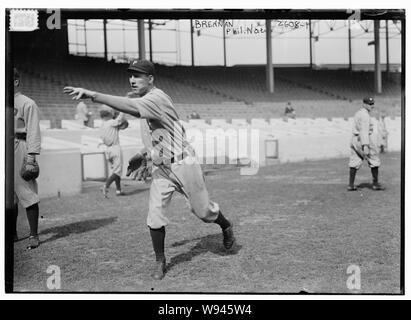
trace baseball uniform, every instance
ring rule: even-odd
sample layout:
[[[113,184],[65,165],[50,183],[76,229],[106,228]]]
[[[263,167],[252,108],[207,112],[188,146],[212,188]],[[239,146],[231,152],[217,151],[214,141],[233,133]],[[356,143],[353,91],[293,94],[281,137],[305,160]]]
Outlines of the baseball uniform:
[[[377,145],[379,148],[381,153],[385,152],[387,145],[388,132],[386,128],[385,117],[381,115],[377,121],[377,125],[378,131],[377,129],[378,137],[378,141]]]
[[[206,222],[213,222],[217,217],[220,210],[217,203],[210,201],[200,166],[191,147],[186,140],[185,131],[178,117],[170,97],[161,90],[155,87],[142,97],[132,99],[141,117],[146,120],[151,133],[152,144],[151,149],[151,157],[153,161],[152,181],[150,190],[149,211],[147,219],[148,227],[156,229],[168,225],[167,210],[174,191],[180,192],[187,198],[191,211],[198,217]]]
[[[76,110],[75,119],[81,121],[82,124],[87,125],[88,121],[90,117],[87,105],[82,101],[77,105]]]
[[[119,113],[119,115],[114,119],[103,120],[100,129],[100,137],[103,143],[107,146],[106,153],[106,158],[110,165],[111,174],[115,174],[121,177],[122,171],[122,153],[120,145],[119,136],[119,127],[123,122],[125,118],[123,113]]]
[[[24,158],[28,153],[37,155],[40,154],[41,144],[41,139],[39,121],[39,111],[35,102],[31,99],[17,91],[14,97],[14,126],[15,130],[14,153],[14,189],[15,203],[19,202],[25,208],[29,207],[34,204],[39,202],[38,189],[36,180],[25,181],[20,174]]]
[[[375,138],[374,130],[376,130],[375,125],[370,116],[369,111],[362,107],[354,116],[352,129],[351,152],[349,163],[349,167],[359,169],[363,161],[366,160],[371,168],[380,166],[380,161],[379,157],[378,152],[377,142]],[[370,153],[368,157],[364,157],[362,151],[363,145],[369,145]]]
[[[231,249],[235,241],[232,224],[222,214],[217,203],[210,201],[201,169],[193,150],[186,140],[186,134],[170,97],[161,90],[154,86],[154,66],[149,60],[133,60],[127,71],[131,73],[129,77],[130,86],[138,98],[126,98],[104,94],[80,88],[66,87],[63,92],[77,95],[76,99],[83,98],[90,98],[96,102],[103,103],[123,112],[147,120],[143,126],[148,127],[149,137],[143,135],[143,139],[151,149],[151,158],[153,163],[152,180],[150,189],[149,210],[146,223],[149,227],[154,251],[156,256],[156,261],[152,277],[158,281],[164,277],[166,269],[166,262],[164,250],[165,232],[165,227],[168,223],[167,212],[172,196],[175,191],[182,193],[185,197],[193,213],[204,222],[214,222],[220,226],[223,234],[223,244],[226,249]]]

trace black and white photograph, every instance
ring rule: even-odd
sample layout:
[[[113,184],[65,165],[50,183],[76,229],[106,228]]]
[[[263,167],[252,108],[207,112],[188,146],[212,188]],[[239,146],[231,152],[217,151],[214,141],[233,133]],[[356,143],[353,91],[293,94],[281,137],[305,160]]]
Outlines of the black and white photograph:
[[[252,295],[404,295],[405,38],[405,9],[308,9],[225,9],[5,8],[5,123],[4,131],[5,187],[5,293],[91,293],[168,294],[207,295],[211,294]],[[231,313],[251,313],[246,304],[232,306]],[[158,314],[174,313],[165,307]],[[187,318],[193,310],[180,310]]]

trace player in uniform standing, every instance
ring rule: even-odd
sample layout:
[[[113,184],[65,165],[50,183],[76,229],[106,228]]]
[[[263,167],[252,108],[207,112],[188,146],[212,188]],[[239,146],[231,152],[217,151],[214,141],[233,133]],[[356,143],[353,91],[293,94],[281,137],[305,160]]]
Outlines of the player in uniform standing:
[[[372,190],[384,190],[378,181],[378,172],[380,164],[380,161],[378,153],[378,148],[375,140],[373,137],[373,130],[378,129],[373,127],[370,115],[370,111],[374,108],[374,100],[371,96],[363,99],[363,105],[359,111],[354,115],[352,131],[351,154],[349,162],[350,172],[348,191],[353,191],[357,190],[354,184],[356,173],[365,159],[371,169],[373,180]]]
[[[18,240],[16,228],[18,212],[18,201],[25,208],[30,230],[29,242],[28,249],[33,249],[39,246],[38,228],[39,210],[39,200],[37,183],[35,179],[38,175],[38,165],[36,161],[36,156],[40,154],[41,144],[41,139],[39,121],[39,111],[35,101],[20,93],[20,76],[16,68],[14,68],[14,128],[15,132],[14,151],[14,197],[15,201],[14,208],[13,226],[15,231],[14,240]]]
[[[151,158],[153,162],[152,180],[149,199],[149,210],[147,218],[147,224],[149,228],[156,260],[152,277],[159,280],[164,277],[166,269],[166,260],[164,251],[165,231],[168,221],[166,214],[174,191],[178,191],[186,197],[193,213],[204,222],[209,223],[214,222],[221,227],[223,235],[223,245],[228,251],[235,242],[232,223],[226,219],[221,212],[218,204],[209,200],[209,196],[205,184],[203,173],[192,149],[187,142],[184,129],[170,97],[161,90],[154,86],[154,65],[148,60],[133,60],[128,68],[130,85],[133,93],[140,97],[134,99],[104,94],[81,88],[65,87],[63,92],[74,95],[73,99],[90,98],[94,101],[108,105],[120,111],[146,120],[150,129],[152,143]]]
[[[125,129],[128,123],[122,112],[118,113],[116,117],[114,115],[113,109],[103,104],[99,109],[100,115],[102,122],[100,129],[100,137],[102,141],[99,145],[103,144],[107,147],[106,152],[106,158],[110,165],[111,174],[106,181],[105,185],[101,189],[103,195],[107,198],[110,185],[115,181],[116,189],[116,196],[124,195],[121,189],[121,176],[123,169],[122,164],[123,160],[119,137],[119,130]]]

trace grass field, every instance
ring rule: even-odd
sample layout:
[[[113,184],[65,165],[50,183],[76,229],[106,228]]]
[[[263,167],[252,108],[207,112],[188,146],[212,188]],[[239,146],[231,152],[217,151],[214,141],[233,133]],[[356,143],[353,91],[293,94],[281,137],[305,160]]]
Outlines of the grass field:
[[[369,190],[370,170],[364,165],[358,173],[356,183],[362,187],[358,192],[349,192],[345,190],[348,179],[347,159],[285,164],[262,168],[256,176],[240,176],[238,171],[214,172],[206,177],[211,198],[219,203],[224,213],[234,222],[237,244],[232,252],[226,253],[222,245],[222,235],[217,225],[204,223],[189,212],[182,197],[175,193],[169,213],[170,222],[166,236],[167,274],[161,282],[150,279],[150,269],[154,256],[148,229],[145,222],[148,205],[148,185],[131,181],[124,181],[125,197],[115,197],[112,190],[110,199],[103,199],[96,185],[86,188],[82,194],[70,197],[43,199],[40,204],[41,215],[40,226],[41,247],[31,251],[26,251],[28,227],[24,211],[20,209],[18,232],[22,239],[15,244],[15,291],[52,291],[47,288],[48,266],[53,265],[59,266],[61,271],[61,291],[84,291],[211,293],[297,293],[301,291],[316,293],[400,293],[400,262],[401,188],[400,153],[382,154],[381,181],[387,189],[381,193]],[[347,268],[353,264],[359,266],[361,271],[361,290],[347,290]]]

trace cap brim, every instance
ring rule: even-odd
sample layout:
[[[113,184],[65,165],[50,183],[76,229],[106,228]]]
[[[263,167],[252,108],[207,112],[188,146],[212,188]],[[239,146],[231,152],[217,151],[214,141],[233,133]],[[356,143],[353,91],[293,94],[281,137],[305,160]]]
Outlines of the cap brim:
[[[129,68],[128,67],[127,72],[132,73],[138,73],[145,74],[149,74],[148,72],[142,69],[136,68]]]

